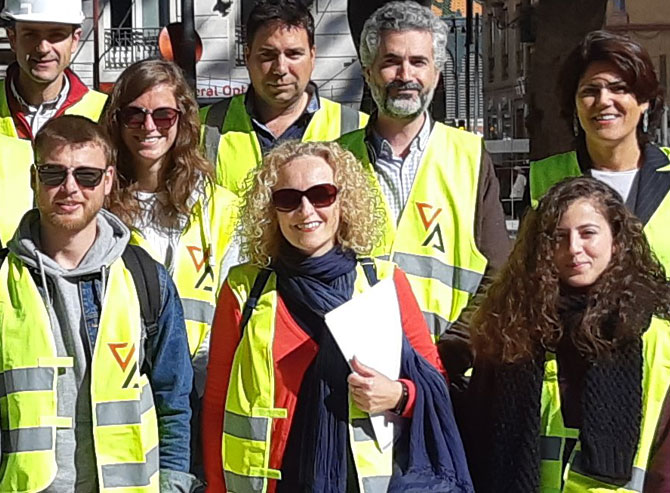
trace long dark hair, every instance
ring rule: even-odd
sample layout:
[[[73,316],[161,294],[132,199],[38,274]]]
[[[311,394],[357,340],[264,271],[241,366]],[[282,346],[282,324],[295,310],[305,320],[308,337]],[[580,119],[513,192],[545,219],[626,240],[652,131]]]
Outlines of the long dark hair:
[[[561,106],[561,115],[572,125],[575,112],[575,96],[579,82],[590,64],[594,62],[609,62],[616,67],[630,91],[639,103],[649,102],[649,122],[647,131],[643,132],[642,123],[638,124],[637,139],[641,147],[649,141],[649,135],[653,135],[661,120],[664,106],[663,89],[660,85],[653,64],[647,51],[638,43],[627,37],[602,30],[590,32],[568,56],[562,66],[558,81]],[[584,141],[584,131],[580,128],[577,140]]]
[[[117,182],[108,198],[107,208],[129,225],[135,224],[141,213],[140,204],[136,196],[137,184],[133,160],[121,136],[121,124],[117,119],[118,111],[152,88],[160,84],[164,84],[172,88],[180,114],[178,121],[177,136],[161,175],[158,191],[166,198],[159,203],[159,210],[154,211],[154,219],[163,227],[176,227],[180,222],[180,216],[190,217],[189,200],[193,191],[203,183],[203,178],[212,179],[213,167],[201,153],[198,146],[200,123],[198,113],[198,106],[192,91],[188,85],[180,68],[174,63],[161,60],[144,60],[131,65],[121,75],[117,81],[104,114],[102,120],[118,152],[117,169]]]
[[[642,224],[624,205],[619,195],[606,185],[590,177],[567,178],[552,187],[541,200],[537,210],[530,210],[523,220],[515,246],[507,262],[499,272],[473,317],[472,326],[474,347],[478,357],[509,363],[531,358],[543,349],[554,349],[564,333],[557,310],[561,289],[557,268],[554,261],[556,228],[562,216],[571,204],[580,199],[589,200],[608,222],[613,235],[613,253],[609,265],[596,282],[588,291],[588,302],[579,327],[569,333],[579,352],[590,359],[595,359],[641,335],[646,328],[650,314],[670,320],[670,286],[663,267],[652,252],[644,233]]]

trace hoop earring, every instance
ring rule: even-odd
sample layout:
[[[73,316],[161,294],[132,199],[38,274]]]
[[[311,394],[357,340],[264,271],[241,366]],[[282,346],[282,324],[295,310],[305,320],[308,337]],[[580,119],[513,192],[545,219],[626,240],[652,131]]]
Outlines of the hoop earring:
[[[579,136],[580,126],[579,122],[576,111],[573,115],[573,124],[572,122],[573,128],[573,133],[575,137]]]
[[[648,132],[649,122],[649,114],[648,110],[645,110],[643,114],[642,127],[642,132],[646,134]]]

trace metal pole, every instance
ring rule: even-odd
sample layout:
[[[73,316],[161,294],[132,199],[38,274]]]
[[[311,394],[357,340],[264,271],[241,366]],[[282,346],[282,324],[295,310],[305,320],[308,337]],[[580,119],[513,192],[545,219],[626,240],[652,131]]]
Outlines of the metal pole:
[[[666,105],[663,110],[661,126],[661,145],[665,147],[669,145],[668,132],[668,106]]]
[[[93,85],[95,90],[98,90],[100,86],[100,70],[99,37],[99,21],[100,17],[99,8],[99,0],[93,0],[93,54],[94,59],[93,68]]]
[[[181,0],[181,7],[183,34],[182,44],[178,47],[176,61],[179,66],[183,69],[189,84],[194,90],[196,86],[195,49],[196,43],[194,21],[194,9],[193,0]]]
[[[170,22],[170,0],[159,0],[159,26],[162,27],[167,26]]]
[[[455,95],[455,107],[454,105],[455,123],[458,127],[459,111],[459,72],[458,67],[459,63],[458,52],[458,32],[456,24],[456,18],[452,16],[452,24],[454,35],[454,63]]]
[[[472,41],[473,0],[466,0],[466,30],[465,53],[465,81],[466,95],[465,99],[466,109],[466,128],[468,131],[472,131],[471,120],[471,95],[470,91],[471,89],[470,70],[471,64],[470,57]]]
[[[475,93],[474,116],[474,126],[477,128],[479,116],[480,102],[480,69],[479,65],[480,51],[480,17],[478,13],[475,15],[474,44],[474,77]]]

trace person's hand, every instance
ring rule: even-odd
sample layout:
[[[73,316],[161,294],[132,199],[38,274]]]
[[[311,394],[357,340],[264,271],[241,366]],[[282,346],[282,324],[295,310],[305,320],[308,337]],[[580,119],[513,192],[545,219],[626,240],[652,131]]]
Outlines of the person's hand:
[[[394,409],[402,397],[403,391],[402,384],[398,381],[391,380],[382,374],[373,369],[362,364],[354,357],[351,361],[351,365],[354,373],[350,374],[348,378],[349,390],[352,394],[352,398],[358,408],[370,414],[375,414]]]

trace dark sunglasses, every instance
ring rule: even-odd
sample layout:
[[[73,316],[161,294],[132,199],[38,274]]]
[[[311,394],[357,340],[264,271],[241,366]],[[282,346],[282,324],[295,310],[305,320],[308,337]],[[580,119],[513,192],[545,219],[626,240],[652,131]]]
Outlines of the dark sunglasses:
[[[273,192],[272,197],[273,204],[276,210],[283,212],[289,212],[295,210],[301,205],[303,195],[307,198],[314,207],[318,208],[322,208],[330,206],[335,202],[338,192],[337,186],[331,184],[320,184],[303,191],[292,189],[283,189]]]
[[[181,112],[177,109],[168,107],[163,107],[152,110],[140,107],[127,106],[118,111],[118,116],[121,123],[126,127],[132,129],[136,129],[141,128],[144,124],[146,119],[146,115],[150,115],[155,125],[158,129],[167,129],[172,127],[175,123]]]
[[[34,165],[40,182],[44,185],[53,187],[62,185],[65,181],[71,169],[72,174],[75,180],[80,186],[92,188],[99,185],[105,173],[106,169],[90,167],[80,167],[72,169],[62,165],[58,164],[45,164],[41,165]]]

